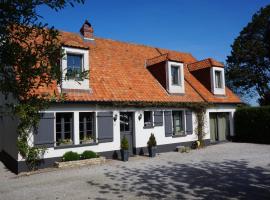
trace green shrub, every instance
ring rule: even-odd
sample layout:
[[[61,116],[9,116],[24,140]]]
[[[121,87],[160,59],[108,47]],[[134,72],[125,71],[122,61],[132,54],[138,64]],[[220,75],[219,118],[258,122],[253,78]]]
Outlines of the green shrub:
[[[99,157],[96,153],[92,151],[86,151],[88,150],[84,151],[81,155],[81,159],[88,159],[95,158]]]
[[[148,147],[155,147],[157,145],[155,137],[153,133],[151,133],[151,135],[147,143]]]
[[[251,142],[266,143],[270,143],[270,106],[266,106],[264,107],[246,107],[238,108],[236,111],[234,116],[235,120],[235,134],[237,141]]]
[[[63,155],[62,160],[63,161],[72,161],[79,160],[80,159],[80,155],[79,154],[75,152],[70,151],[68,152],[67,152]]]
[[[124,150],[128,150],[129,148],[129,144],[127,138],[124,136],[121,141],[121,149]]]

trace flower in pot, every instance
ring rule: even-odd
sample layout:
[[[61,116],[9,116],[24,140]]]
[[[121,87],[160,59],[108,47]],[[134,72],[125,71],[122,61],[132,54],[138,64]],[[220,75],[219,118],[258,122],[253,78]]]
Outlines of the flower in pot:
[[[81,144],[87,144],[95,142],[94,141],[94,139],[90,136],[87,135],[86,137],[85,135],[81,141]]]
[[[59,140],[59,144],[60,146],[71,145],[73,144],[73,141],[70,139],[62,139],[64,140]]]
[[[157,147],[156,147],[157,145],[155,137],[153,133],[151,133],[151,135],[147,143],[149,153],[149,157],[155,157],[156,155]]]
[[[121,141],[121,153],[122,161],[128,161],[129,153],[129,146],[127,138],[124,136]]]

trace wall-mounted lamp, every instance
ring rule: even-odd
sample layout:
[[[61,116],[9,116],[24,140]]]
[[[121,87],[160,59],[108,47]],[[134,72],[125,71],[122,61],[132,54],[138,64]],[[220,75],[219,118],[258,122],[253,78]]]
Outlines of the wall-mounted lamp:
[[[142,114],[139,114],[138,119],[141,120],[142,118]]]
[[[114,121],[116,121],[118,117],[118,115],[116,113],[113,118]]]

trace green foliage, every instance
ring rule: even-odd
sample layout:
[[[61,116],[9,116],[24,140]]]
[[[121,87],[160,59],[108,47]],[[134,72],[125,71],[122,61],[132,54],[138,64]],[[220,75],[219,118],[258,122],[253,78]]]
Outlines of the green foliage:
[[[206,124],[205,117],[205,109],[201,108],[203,109],[196,109],[195,111],[197,127],[195,129],[195,133],[196,133],[198,137],[198,141],[200,142],[200,146],[203,147],[204,145],[203,137],[204,138],[206,134],[207,133],[203,130],[205,130],[205,122]]]
[[[43,1],[45,0],[25,1],[16,0],[12,1],[1,1],[0,4],[1,11],[0,16],[1,21],[0,26],[0,91],[7,99],[3,103],[7,107],[3,109],[10,115],[15,115],[19,119],[17,144],[19,152],[26,161],[30,170],[35,169],[41,159],[41,155],[45,149],[29,146],[29,131],[33,130],[37,125],[40,118],[39,111],[48,107],[51,98],[49,94],[38,95],[33,91],[41,86],[45,86],[50,84],[54,81],[61,82],[61,72],[59,67],[61,56],[61,45],[58,37],[59,33],[54,28],[40,22],[41,17],[36,13],[37,7],[43,5],[48,6],[56,11],[62,9],[69,4],[73,7],[73,2],[80,3],[85,2],[82,0],[65,0]]]
[[[81,158],[84,159],[98,158],[99,157],[95,152],[91,151],[85,151],[81,154]]]
[[[152,132],[147,143],[148,147],[153,147],[157,146],[156,140],[154,135]]]
[[[62,161],[66,162],[67,161],[71,161],[80,160],[80,155],[79,154],[75,152],[70,151],[68,152],[67,152],[63,155],[62,160]]]
[[[240,33],[240,34],[235,40],[232,46],[231,54],[227,59],[226,77],[228,81],[227,84],[237,93],[244,96],[252,96],[257,93],[260,97],[259,102],[262,105],[269,105],[270,103],[270,44],[270,4],[257,12],[253,16],[251,22],[247,24]]]
[[[235,120],[235,131],[236,139],[240,141],[255,142],[262,143],[266,143],[270,144],[270,106],[265,106],[267,107],[246,107],[238,108],[236,111],[234,116]]]
[[[129,144],[127,139],[126,136],[124,136],[121,141],[121,149],[124,150],[128,150],[129,148]]]

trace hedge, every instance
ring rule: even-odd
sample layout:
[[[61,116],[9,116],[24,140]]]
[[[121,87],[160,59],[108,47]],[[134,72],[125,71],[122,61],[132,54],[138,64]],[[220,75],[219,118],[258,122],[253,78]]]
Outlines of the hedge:
[[[263,107],[246,107],[238,108],[236,111],[234,116],[235,120],[235,132],[236,140],[246,142],[265,143],[270,144],[270,106],[267,106]]]

